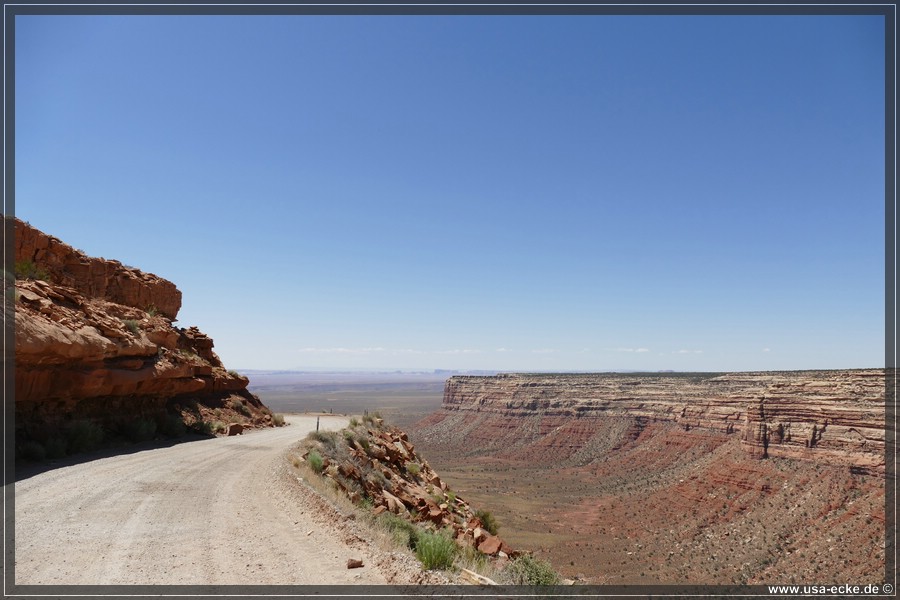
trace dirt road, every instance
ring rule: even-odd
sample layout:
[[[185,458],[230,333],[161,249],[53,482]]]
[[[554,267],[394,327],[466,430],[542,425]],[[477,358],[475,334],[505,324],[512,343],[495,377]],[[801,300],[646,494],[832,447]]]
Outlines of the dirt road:
[[[241,436],[201,440],[96,460],[50,470],[15,483],[16,535],[15,584],[151,584],[241,584],[282,585],[386,583],[385,578],[365,548],[350,549],[314,509],[304,504],[284,458],[284,452],[316,426],[315,416],[288,415],[288,427],[250,432]],[[338,429],[346,424],[346,418],[322,417],[322,429]],[[366,567],[347,570],[347,559],[362,558]]]

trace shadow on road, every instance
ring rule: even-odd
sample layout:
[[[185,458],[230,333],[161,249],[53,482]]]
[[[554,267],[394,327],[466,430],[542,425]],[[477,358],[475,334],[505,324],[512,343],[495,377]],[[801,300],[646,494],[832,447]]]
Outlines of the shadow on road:
[[[95,460],[156,449],[166,448],[181,444],[213,439],[217,436],[190,432],[178,438],[156,440],[137,443],[124,443],[109,446],[93,451],[72,455],[57,459],[49,459],[38,462],[26,461],[21,459],[15,460],[14,481],[21,481],[51,470],[75,465]]]

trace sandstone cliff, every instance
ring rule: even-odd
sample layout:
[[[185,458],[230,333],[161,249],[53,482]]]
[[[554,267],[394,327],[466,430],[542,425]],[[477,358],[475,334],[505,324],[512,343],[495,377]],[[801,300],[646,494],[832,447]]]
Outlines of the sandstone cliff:
[[[516,426],[515,417],[541,415],[541,427],[534,435],[547,437],[547,443],[578,444],[577,436],[568,435],[578,428],[592,429],[587,422],[595,419],[624,421],[634,437],[650,422],[670,422],[686,430],[697,428],[739,436],[745,449],[756,457],[783,457],[821,461],[874,473],[884,473],[884,370],[862,370],[738,373],[721,375],[663,374],[558,374],[502,375],[494,377],[460,376],[447,380],[442,410],[430,420],[434,422],[451,413],[502,417],[491,426],[496,434]]]
[[[42,441],[65,424],[84,419],[108,427],[137,419],[156,419],[168,412],[179,416],[187,425],[209,431],[216,420],[242,422],[249,426],[272,426],[273,414],[247,389],[248,379],[226,369],[213,350],[213,341],[195,327],[183,328],[172,325],[181,304],[181,293],[172,282],[110,260],[93,258],[17,219],[15,223],[15,408],[17,440],[34,439]]]

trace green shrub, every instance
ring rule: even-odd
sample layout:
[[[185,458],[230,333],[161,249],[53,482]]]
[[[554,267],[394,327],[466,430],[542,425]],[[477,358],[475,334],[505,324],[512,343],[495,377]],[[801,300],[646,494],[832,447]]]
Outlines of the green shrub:
[[[46,451],[43,445],[36,441],[31,441],[25,442],[20,451],[20,456],[24,459],[30,461],[43,461],[46,457]]]
[[[102,428],[98,425],[90,421],[82,420],[71,422],[66,428],[67,446],[67,450],[69,454],[84,452],[96,449],[104,440],[105,434]]]
[[[499,528],[499,526],[494,517],[489,511],[483,510],[476,510],[475,515],[481,522],[484,529],[488,531],[492,535],[497,535]]]
[[[426,569],[447,569],[453,564],[458,548],[456,542],[447,534],[443,532],[434,533],[426,531],[422,531],[419,535],[416,545],[415,552],[417,557]]]
[[[510,581],[514,585],[557,585],[560,581],[560,577],[549,563],[535,558],[529,555],[523,555],[510,562],[504,570],[504,574]]]
[[[399,516],[386,512],[379,516],[378,521],[393,537],[395,542],[399,545],[405,546],[411,549],[416,549],[422,531],[412,523]]]
[[[473,546],[466,545],[459,549],[458,566],[468,566],[468,568],[479,573],[491,564],[491,558],[487,555],[479,551]]]
[[[249,407],[245,404],[245,399],[241,398],[232,398],[227,402],[227,407],[240,413],[245,416],[250,417],[251,415],[251,411]]]
[[[239,373],[235,370],[231,369],[230,368],[227,372],[229,375],[235,378],[239,378],[241,377]]]
[[[317,473],[321,473],[323,469],[324,461],[323,457],[321,455],[317,450],[313,449],[308,454],[306,458],[312,469]]]
[[[313,440],[320,442],[327,448],[334,452],[338,445],[339,434],[337,432],[329,431],[317,431],[315,432],[311,432],[308,437]]]
[[[50,276],[47,270],[34,264],[31,260],[16,261],[14,268],[16,279],[32,279],[37,280],[50,281]]]
[[[281,427],[285,425],[284,415],[277,413],[272,415],[273,421],[276,427]]]
[[[420,464],[416,463],[407,463],[406,468],[407,472],[414,476],[418,476],[421,470]]]
[[[153,304],[151,304],[147,307],[146,311],[148,315],[152,317],[157,315],[159,311],[158,311],[157,307]]]
[[[138,321],[133,319],[124,319],[123,323],[128,330],[132,333],[136,335],[140,335],[140,329]]]
[[[195,422],[192,427],[196,430],[203,434],[210,435],[224,431],[226,426],[222,421],[215,421],[209,422],[201,420]]]
[[[349,422],[350,427],[354,427],[354,428],[358,426],[360,422],[359,421],[356,417],[352,417]]]

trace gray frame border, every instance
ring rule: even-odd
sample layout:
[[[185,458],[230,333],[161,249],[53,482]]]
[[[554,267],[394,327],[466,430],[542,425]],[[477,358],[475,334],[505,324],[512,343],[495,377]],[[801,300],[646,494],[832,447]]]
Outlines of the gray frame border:
[[[289,15],[558,15],[789,15],[883,15],[885,19],[885,432],[886,439],[885,512],[885,578],[878,583],[892,586],[890,592],[881,591],[881,596],[896,597],[897,576],[896,511],[897,353],[897,326],[896,267],[897,263],[896,154],[896,2],[847,3],[839,1],[778,3],[756,2],[725,4],[711,0],[688,3],[667,2],[641,5],[638,1],[605,4],[578,1],[555,4],[537,1],[499,3],[395,2],[376,3],[327,1],[300,3],[272,0],[264,4],[249,4],[242,1],[173,3],[162,0],[151,0],[138,4],[123,4],[108,0],[80,3],[75,0],[3,3],[4,47],[3,250],[4,266],[3,415],[4,427],[3,528],[3,579],[4,597],[155,597],[166,596],[200,598],[241,597],[270,598],[299,597],[555,597],[618,597],[649,596],[748,597],[773,596],[768,586],[699,586],[695,585],[569,586],[538,589],[518,586],[211,586],[19,586],[15,585],[14,518],[15,463],[14,458],[14,302],[10,302],[10,279],[14,264],[15,139],[15,16],[48,14],[145,15],[156,14],[185,15]],[[818,596],[842,595],[827,593]]]

